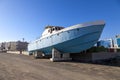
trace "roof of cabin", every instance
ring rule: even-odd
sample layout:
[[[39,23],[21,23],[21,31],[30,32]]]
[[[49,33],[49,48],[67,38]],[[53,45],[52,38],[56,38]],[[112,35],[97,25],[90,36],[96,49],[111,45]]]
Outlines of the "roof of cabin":
[[[63,28],[65,27],[55,26],[46,26],[45,29],[50,28],[56,27]]]

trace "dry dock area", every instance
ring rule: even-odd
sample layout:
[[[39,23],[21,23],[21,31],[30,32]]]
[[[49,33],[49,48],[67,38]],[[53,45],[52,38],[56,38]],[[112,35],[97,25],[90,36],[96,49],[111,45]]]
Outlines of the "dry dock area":
[[[48,59],[35,59],[31,56],[22,55],[14,54],[4,53],[0,53],[0,80],[120,80],[120,67],[110,66],[101,65],[93,64],[84,63],[76,62],[52,62]]]

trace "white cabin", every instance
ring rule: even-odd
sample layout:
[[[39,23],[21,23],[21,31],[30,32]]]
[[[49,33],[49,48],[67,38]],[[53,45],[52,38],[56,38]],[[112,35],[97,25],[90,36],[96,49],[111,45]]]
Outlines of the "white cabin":
[[[44,32],[42,33],[42,37],[41,38],[45,37],[49,35],[62,29],[64,29],[64,27],[54,26],[46,26]]]

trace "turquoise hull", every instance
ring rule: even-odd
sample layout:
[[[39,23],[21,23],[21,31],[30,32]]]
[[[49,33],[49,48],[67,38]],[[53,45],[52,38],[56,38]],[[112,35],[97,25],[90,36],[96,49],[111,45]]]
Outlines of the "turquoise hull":
[[[45,55],[49,55],[52,54],[52,49],[54,48],[58,50],[62,53],[64,54],[65,53],[78,53],[87,49],[91,48],[99,39],[104,27],[104,24],[100,24],[102,25],[97,25],[82,27],[77,27],[73,29],[64,31],[65,32],[61,32],[57,34],[52,35],[43,39],[39,39],[33,42],[28,45],[28,51],[31,52],[38,51],[42,51]]]

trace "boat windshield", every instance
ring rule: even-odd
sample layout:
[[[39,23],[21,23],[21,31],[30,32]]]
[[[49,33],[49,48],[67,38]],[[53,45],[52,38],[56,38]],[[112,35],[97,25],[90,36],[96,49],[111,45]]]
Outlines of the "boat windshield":
[[[50,34],[60,30],[63,29],[64,29],[64,27],[54,26],[46,26],[44,32],[42,34],[42,38],[44,35],[44,37]]]
[[[48,33],[52,33],[53,31],[57,31],[63,29],[65,27],[53,26],[48,26],[44,28],[47,29],[48,29]]]

